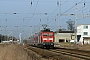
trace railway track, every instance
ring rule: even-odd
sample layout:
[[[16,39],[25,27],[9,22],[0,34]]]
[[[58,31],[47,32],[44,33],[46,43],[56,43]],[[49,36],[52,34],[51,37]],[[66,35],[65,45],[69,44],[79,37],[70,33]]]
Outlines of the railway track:
[[[86,60],[90,60],[90,51],[86,51],[82,50],[72,49],[63,48],[60,48],[56,49],[49,49],[49,51],[51,51],[55,53],[60,54],[71,56],[77,58],[83,59]]]
[[[43,56],[41,58],[47,59],[46,60],[66,60],[66,57],[63,56],[58,54],[56,54],[56,53],[54,54],[51,52],[45,49],[41,49],[42,48],[32,47],[31,45],[30,47],[27,47],[23,49],[28,50],[28,51],[31,50],[38,54],[38,55]],[[67,58],[67,60],[70,60],[70,59]],[[39,59],[40,60],[40,59]],[[72,59],[71,60],[72,60]]]
[[[42,56],[42,58],[45,58],[45,59],[51,59],[51,60],[77,60],[78,59],[78,60],[90,60],[90,51],[78,50],[77,49],[67,49],[67,48],[55,48],[55,49],[41,49],[41,48],[37,48],[37,47],[29,47],[27,48],[28,50],[30,49],[31,50]],[[66,57],[66,56],[68,56]],[[68,57],[68,58],[67,58]],[[75,59],[74,59],[75,58]]]

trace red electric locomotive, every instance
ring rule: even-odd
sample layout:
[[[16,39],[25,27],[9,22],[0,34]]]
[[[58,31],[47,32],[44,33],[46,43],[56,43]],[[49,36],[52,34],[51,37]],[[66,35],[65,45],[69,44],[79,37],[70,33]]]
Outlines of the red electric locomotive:
[[[47,29],[45,30],[43,30],[38,33],[35,34],[33,40],[32,38],[33,41],[33,45],[38,46],[36,47],[47,48],[53,48],[54,46],[54,32]]]

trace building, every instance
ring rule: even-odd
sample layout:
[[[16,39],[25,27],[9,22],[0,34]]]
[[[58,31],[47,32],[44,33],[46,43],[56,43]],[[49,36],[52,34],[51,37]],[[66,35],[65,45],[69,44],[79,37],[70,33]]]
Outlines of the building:
[[[90,24],[81,24],[83,25],[78,25],[77,28],[77,42],[80,42],[84,44],[90,44]]]
[[[57,33],[55,33],[55,43],[66,42],[74,42],[75,38],[74,31],[61,31]]]

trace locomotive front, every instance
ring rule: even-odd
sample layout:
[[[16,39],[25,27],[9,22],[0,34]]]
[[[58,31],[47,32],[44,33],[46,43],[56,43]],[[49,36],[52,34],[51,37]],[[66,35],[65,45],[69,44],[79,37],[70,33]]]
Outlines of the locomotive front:
[[[43,48],[53,48],[54,46],[54,32],[50,31],[51,32],[42,32],[41,35],[41,39]]]

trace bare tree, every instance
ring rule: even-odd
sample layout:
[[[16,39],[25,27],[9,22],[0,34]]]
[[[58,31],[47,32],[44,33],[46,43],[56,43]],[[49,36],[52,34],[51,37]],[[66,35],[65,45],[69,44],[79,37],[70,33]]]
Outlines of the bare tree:
[[[74,20],[73,22],[70,18],[68,21],[66,21],[68,29],[69,30],[74,31],[75,27],[75,25]]]

